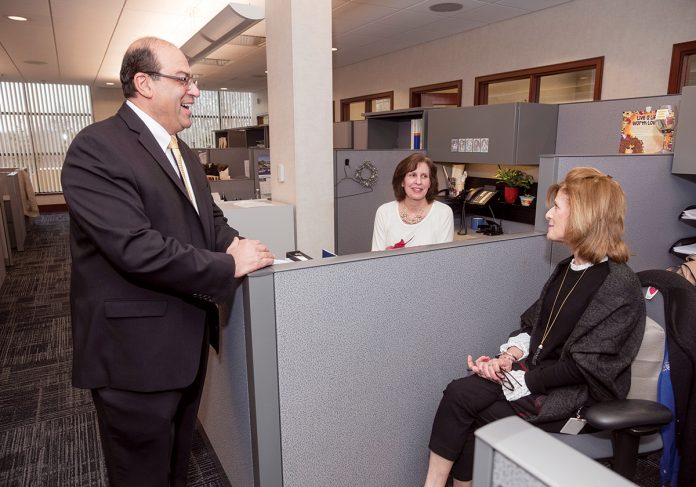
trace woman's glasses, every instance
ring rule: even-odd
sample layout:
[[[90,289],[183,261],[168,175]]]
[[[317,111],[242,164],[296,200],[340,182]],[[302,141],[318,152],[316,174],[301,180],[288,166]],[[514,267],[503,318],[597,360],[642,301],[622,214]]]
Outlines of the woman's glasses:
[[[500,371],[496,372],[496,376],[499,380],[501,385],[507,390],[512,391],[515,389],[515,385],[513,382],[520,386],[522,385],[515,377],[505,371]]]

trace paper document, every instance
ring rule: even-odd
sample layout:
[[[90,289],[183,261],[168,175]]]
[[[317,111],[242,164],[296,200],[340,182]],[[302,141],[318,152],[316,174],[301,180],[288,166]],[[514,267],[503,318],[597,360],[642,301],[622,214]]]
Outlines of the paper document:
[[[694,244],[678,246],[673,247],[673,251],[678,253],[692,255],[692,254],[696,254],[696,243]]]
[[[268,206],[272,206],[272,203],[262,200],[242,200],[236,201],[234,203],[235,206],[243,208],[259,207]]]

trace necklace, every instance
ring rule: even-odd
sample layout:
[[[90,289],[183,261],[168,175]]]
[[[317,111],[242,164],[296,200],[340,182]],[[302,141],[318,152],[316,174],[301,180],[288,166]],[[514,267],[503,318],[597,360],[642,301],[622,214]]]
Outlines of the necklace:
[[[411,216],[405,206],[406,205],[399,204],[399,214],[402,221],[407,224],[411,225],[419,223],[424,219],[425,208],[420,209],[415,215]]]
[[[570,268],[569,264],[564,274],[563,278],[556,295],[553,304],[539,345],[533,356],[532,363],[536,365],[544,343],[555,323],[565,303],[586,272],[589,267],[584,269],[582,273],[578,279],[568,292],[554,315],[554,310]]]

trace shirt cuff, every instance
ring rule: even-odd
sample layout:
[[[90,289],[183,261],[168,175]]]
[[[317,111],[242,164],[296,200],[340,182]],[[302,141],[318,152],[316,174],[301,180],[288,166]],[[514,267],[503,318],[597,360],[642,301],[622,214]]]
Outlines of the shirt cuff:
[[[506,385],[514,387],[511,390],[502,385],[501,386],[507,401],[511,402],[531,394],[525,383],[525,372],[521,370],[514,370],[506,373],[507,377],[506,382],[509,381]]]
[[[514,346],[518,348],[523,352],[522,356],[518,358],[518,361],[524,359],[529,355],[530,335],[526,333],[520,333],[520,334],[510,337],[507,342],[500,346],[500,351],[501,353],[505,351],[509,348]]]

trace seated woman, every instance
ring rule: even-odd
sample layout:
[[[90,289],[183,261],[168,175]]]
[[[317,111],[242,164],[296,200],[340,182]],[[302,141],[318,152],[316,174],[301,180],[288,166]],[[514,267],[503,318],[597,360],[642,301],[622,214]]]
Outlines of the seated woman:
[[[506,416],[517,415],[548,431],[558,432],[568,420],[582,414],[582,408],[596,402],[625,398],[630,386],[630,365],[642,341],[645,323],[645,307],[638,278],[627,265],[629,251],[623,239],[625,201],[623,192],[618,183],[594,168],[580,167],[570,171],[562,182],[549,188],[547,202],[553,204],[546,214],[549,240],[565,243],[574,255],[560,262],[542,290],[540,298],[521,315],[521,328],[512,333],[496,358],[482,356],[474,360],[468,355],[468,365],[474,374],[454,381],[447,386],[435,417],[429,447],[431,451],[425,487],[444,486],[451,471],[455,487],[470,486],[474,452],[474,432],[478,427]]]
[[[454,231],[452,211],[450,207],[434,199],[438,191],[437,170],[432,160],[420,153],[415,153],[402,160],[397,166],[393,175],[392,184],[396,200],[382,205],[377,210],[374,223],[372,251],[447,242],[452,241]]]

